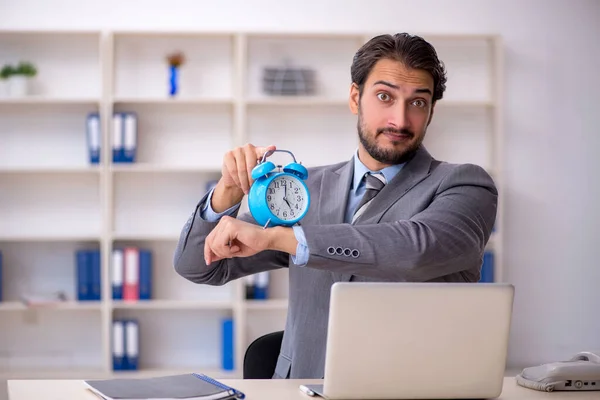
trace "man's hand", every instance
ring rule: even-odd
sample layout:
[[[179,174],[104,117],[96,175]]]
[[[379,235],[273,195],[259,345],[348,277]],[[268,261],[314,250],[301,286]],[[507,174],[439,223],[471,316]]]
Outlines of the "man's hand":
[[[296,251],[297,241],[293,232],[292,228],[279,227],[264,229],[260,226],[236,219],[228,216],[222,217],[217,225],[207,237],[205,241],[204,256],[206,265],[210,265],[213,262],[227,258],[252,256],[262,251],[269,250],[277,250],[286,252],[294,255]]]
[[[250,187],[253,182],[251,175],[253,169],[266,152],[277,149],[274,145],[263,147],[257,147],[251,144],[246,144],[245,146],[235,148],[227,152],[223,158],[222,171],[222,176],[217,185],[213,194],[211,205],[215,212],[222,212],[240,202],[245,194],[248,194]]]

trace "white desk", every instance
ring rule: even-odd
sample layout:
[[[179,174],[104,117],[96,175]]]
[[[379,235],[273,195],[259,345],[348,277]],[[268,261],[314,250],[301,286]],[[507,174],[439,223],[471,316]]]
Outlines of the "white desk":
[[[53,400],[98,400],[98,397],[87,390],[82,380],[8,380],[8,386],[9,400],[32,400],[36,399]],[[245,393],[247,400],[309,400],[313,398],[302,393],[297,387],[301,384],[323,383],[319,380],[233,380],[222,380],[222,382]],[[543,399],[560,400],[564,399],[587,400],[600,400],[600,391],[578,392],[558,392],[546,393],[520,387],[515,382],[514,377],[506,377],[504,381],[504,388],[499,400],[514,400]]]

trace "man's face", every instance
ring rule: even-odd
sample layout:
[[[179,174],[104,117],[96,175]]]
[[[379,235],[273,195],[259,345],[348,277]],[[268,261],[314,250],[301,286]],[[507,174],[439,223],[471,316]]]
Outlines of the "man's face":
[[[371,169],[380,169],[386,166],[405,162],[412,156],[424,139],[433,111],[432,103],[433,79],[430,74],[423,70],[408,69],[400,62],[388,59],[382,59],[376,63],[364,85],[362,96],[359,96],[358,87],[352,85],[350,97],[350,108],[358,117],[357,127],[360,140],[359,157]]]

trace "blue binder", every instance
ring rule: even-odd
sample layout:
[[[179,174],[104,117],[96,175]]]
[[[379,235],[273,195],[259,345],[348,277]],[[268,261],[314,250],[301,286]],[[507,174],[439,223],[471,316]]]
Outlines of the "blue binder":
[[[122,161],[128,163],[132,163],[136,161],[137,145],[137,114],[132,112],[123,113],[123,157]]]
[[[76,263],[76,283],[77,291],[76,289],[77,297],[77,301],[86,301],[91,300],[91,281],[92,277],[91,264],[89,261],[89,252],[86,250],[77,250],[75,255]]]
[[[96,112],[88,114],[86,123],[87,143],[88,146],[89,160],[91,164],[99,164],[100,160],[101,152],[101,125],[100,120],[99,113]]]
[[[124,114],[118,112],[113,114],[112,123],[112,155],[113,163],[118,163],[123,162],[124,158],[123,146],[124,136]]]
[[[254,298],[258,300],[265,300],[269,298],[269,284],[270,276],[268,271],[262,271],[264,272],[257,273],[255,278],[254,289]]]
[[[234,323],[232,318],[227,318],[222,321],[222,370],[234,370]]]
[[[99,248],[94,250],[90,250],[88,254],[88,261],[90,264],[90,300],[101,301],[101,258]]]
[[[113,300],[123,300],[123,292],[124,270],[124,254],[123,249],[115,248],[112,253],[111,275],[112,297]]]
[[[113,320],[112,339],[112,347],[113,370],[117,371],[126,369],[125,344],[125,325],[123,320]]]
[[[134,319],[124,320],[124,331],[125,337],[124,342],[125,344],[124,348],[125,352],[125,362],[124,362],[126,370],[138,370],[139,350],[139,324],[137,320]]]
[[[494,267],[494,253],[491,251],[485,251],[483,258],[483,261],[481,269],[481,277],[479,282],[484,283],[493,283],[495,278]]]
[[[144,249],[139,249],[139,300],[150,300],[152,297],[152,254],[150,250]]]

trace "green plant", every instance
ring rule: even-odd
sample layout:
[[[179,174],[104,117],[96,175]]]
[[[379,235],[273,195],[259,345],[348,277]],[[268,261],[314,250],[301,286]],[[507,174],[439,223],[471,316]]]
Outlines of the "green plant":
[[[15,75],[23,75],[27,77],[33,77],[37,74],[37,70],[35,66],[32,63],[28,62],[20,62],[17,66],[15,70]]]
[[[15,74],[15,68],[11,65],[10,65],[6,64],[8,65],[4,65],[2,69],[0,71],[0,79],[6,80],[7,79],[11,76]]]

